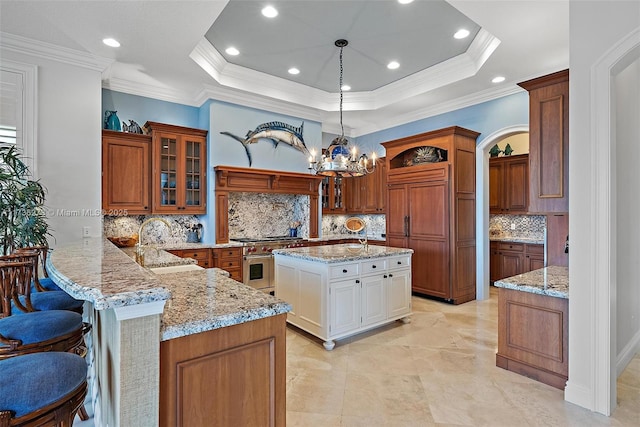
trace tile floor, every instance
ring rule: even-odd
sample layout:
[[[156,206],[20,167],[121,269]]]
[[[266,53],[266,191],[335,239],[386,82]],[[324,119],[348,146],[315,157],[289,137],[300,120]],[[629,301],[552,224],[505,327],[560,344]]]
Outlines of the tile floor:
[[[564,401],[562,391],[494,366],[497,347],[497,293],[493,287],[491,297],[488,301],[475,301],[456,306],[414,296],[412,322],[408,324],[397,322],[377,330],[339,341],[332,352],[325,351],[320,340],[292,327],[287,330],[287,427],[339,426],[394,427],[417,426],[581,426],[640,426],[640,355],[636,356],[618,379],[618,406],[611,417],[605,417]],[[94,427],[93,420],[82,422],[76,420],[73,427]]]
[[[497,293],[492,287],[492,298],[487,301],[476,301],[456,306],[413,296],[412,322],[408,324],[397,322],[381,329],[337,342],[335,349],[330,352],[325,351],[320,340],[289,326],[287,336],[287,427],[324,426],[551,426],[640,426],[640,355],[633,360],[618,381],[618,406],[611,417],[602,416],[564,401],[562,391],[494,366],[497,347]]]

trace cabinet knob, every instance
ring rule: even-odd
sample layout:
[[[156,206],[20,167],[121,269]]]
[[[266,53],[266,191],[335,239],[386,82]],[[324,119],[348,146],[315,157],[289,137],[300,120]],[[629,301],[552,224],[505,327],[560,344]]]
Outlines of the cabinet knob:
[[[387,278],[388,277],[385,273],[385,275],[383,275],[383,278]]]
[[[346,273],[349,271],[347,269],[342,269],[344,270],[341,272]]]
[[[402,265],[402,262],[401,261],[397,261],[398,266],[399,265]]]
[[[393,278],[393,274],[389,274],[390,279],[392,276]]]
[[[360,280],[356,280],[355,283],[360,283]]]
[[[377,268],[376,265],[372,265],[373,270],[374,269]]]

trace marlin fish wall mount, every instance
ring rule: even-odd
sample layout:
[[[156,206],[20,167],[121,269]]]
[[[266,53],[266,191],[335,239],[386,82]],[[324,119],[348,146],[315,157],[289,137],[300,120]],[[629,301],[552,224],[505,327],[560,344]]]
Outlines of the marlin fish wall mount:
[[[258,125],[254,130],[248,130],[245,139],[226,131],[220,132],[221,134],[226,135],[240,142],[244,146],[249,162],[250,167],[252,163],[252,158],[248,148],[249,144],[257,143],[261,139],[267,139],[272,141],[276,149],[280,141],[300,151],[305,154],[310,154],[303,140],[303,133],[304,121],[299,128],[285,123],[275,121]]]

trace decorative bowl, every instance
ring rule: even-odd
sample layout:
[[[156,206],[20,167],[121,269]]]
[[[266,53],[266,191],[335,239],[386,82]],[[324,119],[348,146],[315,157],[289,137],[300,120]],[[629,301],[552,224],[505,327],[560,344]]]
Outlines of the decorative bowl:
[[[132,235],[134,236],[122,237],[108,237],[108,240],[115,244],[116,246],[120,248],[127,247],[133,247],[138,241],[138,235]]]

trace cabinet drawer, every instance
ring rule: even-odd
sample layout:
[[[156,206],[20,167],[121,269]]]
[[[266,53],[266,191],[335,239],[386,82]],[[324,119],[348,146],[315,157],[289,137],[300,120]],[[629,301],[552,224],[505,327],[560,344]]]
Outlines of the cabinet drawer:
[[[410,267],[411,265],[411,255],[404,255],[402,256],[394,257],[389,259],[388,262],[388,270],[392,270]]]
[[[544,255],[544,245],[536,244],[527,244],[526,246],[526,250],[528,254],[537,255]]]
[[[230,276],[230,278],[239,282],[242,282],[242,273],[241,269],[230,269],[228,270],[224,269],[229,272]]]
[[[329,277],[330,280],[347,278],[357,276],[360,274],[359,267],[359,263],[354,263],[350,264],[345,264],[338,266],[330,266]]]
[[[520,243],[499,242],[498,245],[498,250],[510,251],[515,252],[524,252],[524,250],[525,244],[521,243]]]
[[[240,258],[242,250],[241,246],[236,248],[229,248],[217,249],[217,254],[219,258]]]
[[[227,269],[236,268],[240,268],[241,264],[241,260],[237,259],[221,259],[218,264],[218,267],[227,270]]]
[[[182,257],[186,257],[191,258],[197,260],[204,260],[208,259],[209,255],[209,249],[198,249],[196,250],[183,250],[182,253]]]
[[[387,259],[379,259],[373,260],[365,261],[361,263],[362,274],[365,275],[385,271],[387,268]]]

